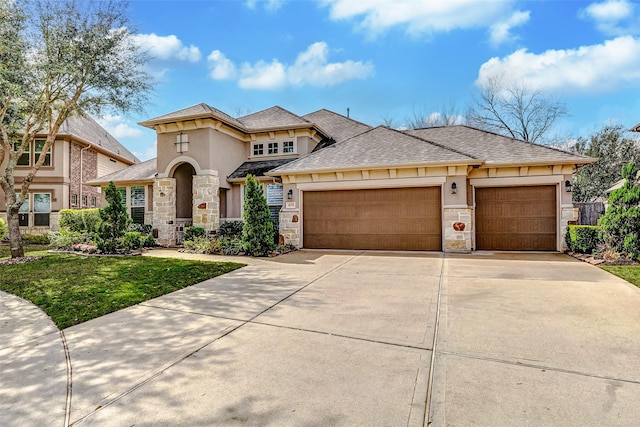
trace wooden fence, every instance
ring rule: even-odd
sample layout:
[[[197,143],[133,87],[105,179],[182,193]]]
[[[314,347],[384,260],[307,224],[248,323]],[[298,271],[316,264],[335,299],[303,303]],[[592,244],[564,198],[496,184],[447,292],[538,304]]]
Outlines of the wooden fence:
[[[598,220],[605,212],[604,202],[590,202],[588,203],[573,203],[574,208],[579,208],[578,217],[578,225],[597,225]]]

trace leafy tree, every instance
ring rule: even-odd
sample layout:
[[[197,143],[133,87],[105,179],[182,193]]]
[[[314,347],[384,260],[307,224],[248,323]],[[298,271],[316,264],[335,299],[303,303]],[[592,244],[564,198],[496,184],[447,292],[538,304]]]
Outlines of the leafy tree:
[[[599,198],[605,198],[605,191],[622,178],[621,171],[624,166],[632,162],[640,165],[640,148],[636,140],[625,137],[625,129],[619,125],[605,125],[604,127],[587,138],[580,138],[569,150],[577,154],[593,157],[598,159],[595,163],[583,166],[574,177],[573,190],[573,200],[577,202],[592,202]]]
[[[501,77],[494,77],[481,87],[467,111],[465,120],[468,125],[532,143],[537,143],[549,142],[550,138],[549,133],[558,120],[568,115],[566,105],[557,98],[545,94],[542,90],[530,87],[524,84],[505,84]]]
[[[131,220],[127,213],[126,205],[122,204],[122,198],[121,194],[117,189],[112,180],[105,190],[105,198],[109,205],[99,210],[101,222],[99,226],[96,241],[98,248],[105,253],[115,253],[118,247],[120,238],[124,236],[128,229]]]
[[[622,187],[613,191],[610,195],[609,200],[609,206],[604,216],[600,217],[599,224],[602,228],[603,240],[612,251],[627,254],[634,259],[640,257],[640,187],[638,187],[638,169],[634,162],[622,167],[622,175],[625,181]]]
[[[244,221],[242,235],[242,240],[245,252],[252,256],[265,256],[275,249],[273,224],[271,220],[271,216],[266,199],[263,193],[263,185],[252,175],[247,175],[243,217]]]
[[[44,162],[48,151],[53,144],[64,121],[71,115],[101,114],[109,110],[122,111],[140,109],[151,86],[149,75],[141,68],[148,62],[148,57],[133,40],[126,12],[127,3],[117,0],[13,0],[0,2],[0,112],[0,186],[5,196],[12,258],[24,256],[19,229],[18,211],[28,197],[30,186]],[[15,167],[20,156],[32,146],[36,135],[47,135],[42,152],[19,185],[15,181]]]

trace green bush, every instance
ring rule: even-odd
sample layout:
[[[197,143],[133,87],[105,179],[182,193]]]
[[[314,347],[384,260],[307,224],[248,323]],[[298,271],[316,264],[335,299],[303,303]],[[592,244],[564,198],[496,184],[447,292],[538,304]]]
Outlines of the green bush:
[[[244,204],[242,240],[245,252],[251,256],[265,256],[275,249],[274,236],[274,229],[270,213],[266,199],[263,192],[263,186],[253,175],[249,174],[246,179],[246,187]]]
[[[156,241],[155,240],[151,234],[147,234],[143,239],[143,247],[147,248],[150,247],[156,247],[157,245]]]
[[[53,231],[48,233],[46,237],[48,238],[49,243],[53,248],[61,250],[72,250],[72,247],[74,244],[83,243],[87,244],[92,243],[92,235],[87,233],[83,233],[75,231],[63,230],[57,232]]]
[[[77,232],[88,232],[92,233],[97,232],[100,221],[99,209],[83,209],[79,210],[69,209],[64,209],[60,211],[60,216],[59,223],[60,229],[64,229]]]
[[[224,255],[233,256],[240,254],[243,250],[243,243],[241,239],[236,237],[224,237],[219,240],[220,244],[220,253]]]
[[[598,226],[576,225],[568,225],[565,237],[565,241],[569,250],[573,252],[586,253],[593,253],[602,242],[600,235],[600,229]]]
[[[204,237],[206,233],[204,227],[192,226],[190,227],[186,227],[184,230],[184,234],[183,241],[191,241],[199,237]]]
[[[122,197],[112,180],[105,190],[105,196],[106,200],[109,204],[104,208],[99,209],[101,222],[98,228],[96,243],[99,250],[105,253],[114,253],[118,251],[118,247],[120,240],[124,235],[132,220],[128,217],[126,206],[122,204]]]
[[[49,244],[49,240],[47,235],[32,235],[24,234],[26,235],[22,235],[22,240],[24,244],[35,245],[47,245]]]
[[[3,240],[6,235],[8,231],[8,227],[7,224],[4,219],[0,218],[0,241]]]
[[[218,239],[210,239],[206,237],[202,236],[197,236],[190,240],[185,240],[183,243],[184,250],[188,252],[207,254],[220,253],[220,245]]]
[[[144,242],[144,238],[140,232],[126,232],[120,240],[119,245],[122,249],[129,250],[133,250],[138,249],[142,247]]]
[[[225,222],[221,224],[216,234],[221,237],[231,237],[240,239],[242,237],[243,225],[243,221],[228,221],[230,222]]]

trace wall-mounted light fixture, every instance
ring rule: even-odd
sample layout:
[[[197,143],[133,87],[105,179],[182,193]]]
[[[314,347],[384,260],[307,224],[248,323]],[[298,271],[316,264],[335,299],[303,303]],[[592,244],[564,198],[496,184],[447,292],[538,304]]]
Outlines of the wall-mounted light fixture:
[[[457,186],[456,182],[453,182],[451,185],[451,194],[457,194]]]
[[[290,200],[293,198],[293,190],[291,189],[289,189],[287,193],[287,199]]]
[[[572,193],[572,184],[570,180],[566,180],[565,183],[565,188],[566,192]]]
[[[181,154],[184,152],[188,151],[188,146],[189,142],[188,139],[188,135],[184,134],[181,131],[177,136],[175,144],[176,144],[176,151]]]

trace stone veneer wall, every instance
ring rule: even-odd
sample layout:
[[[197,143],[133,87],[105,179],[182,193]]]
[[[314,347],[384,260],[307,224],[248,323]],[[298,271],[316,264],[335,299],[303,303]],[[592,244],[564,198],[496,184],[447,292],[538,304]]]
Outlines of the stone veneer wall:
[[[176,180],[173,178],[157,178],[154,184],[153,201],[154,218],[153,221],[153,228],[158,230],[158,244],[170,246],[176,244]]]
[[[282,209],[279,214],[279,233],[284,239],[284,244],[291,244],[297,247],[300,247],[302,243],[300,239],[300,214],[298,209]]]
[[[193,176],[193,225],[202,227],[207,231],[213,231],[219,229],[219,210],[220,206],[219,197],[219,178],[216,173],[208,175],[203,175]]]
[[[578,214],[579,208],[574,208],[573,205],[561,205],[560,230],[560,235],[562,243],[561,246],[563,251],[567,250],[565,239],[565,235],[567,230],[567,226],[570,221],[578,221],[579,212]]]
[[[446,208],[445,206],[443,215],[444,231],[444,252],[456,252],[467,253],[472,251],[472,209],[468,208]]]

